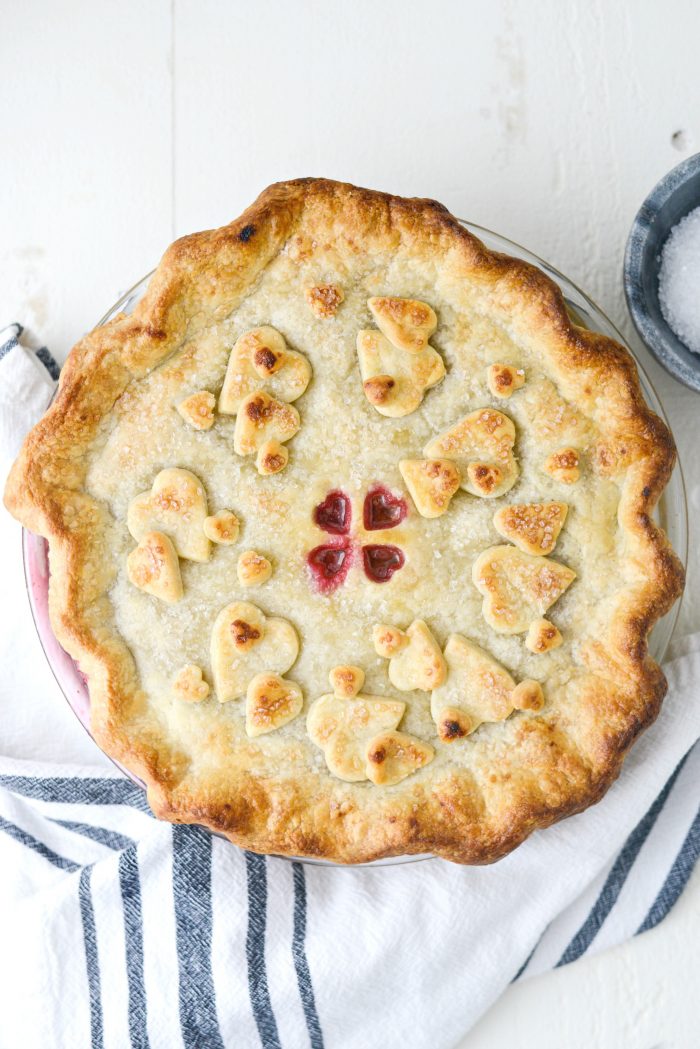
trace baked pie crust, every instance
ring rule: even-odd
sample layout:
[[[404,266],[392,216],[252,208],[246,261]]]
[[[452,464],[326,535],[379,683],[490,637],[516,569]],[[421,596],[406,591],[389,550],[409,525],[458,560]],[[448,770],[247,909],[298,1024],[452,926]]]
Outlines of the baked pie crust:
[[[683,569],[651,515],[676,460],[671,435],[642,399],[634,363],[622,346],[572,324],[558,288],[535,267],[489,251],[436,202],[394,197],[324,180],[306,179],[270,186],[240,218],[221,229],[184,237],[169,248],[132,316],[121,315],[81,339],[66,361],[55,402],[28,437],[6,485],[5,504],[26,527],[49,539],[52,629],[90,682],[92,730],[101,747],[146,782],[153,812],[165,819],[203,824],[254,850],[354,862],[427,851],[463,863],[488,863],[508,853],[532,832],[598,801],[616,776],[633,741],[656,717],[667,684],[647,650],[648,632],[683,589]]]

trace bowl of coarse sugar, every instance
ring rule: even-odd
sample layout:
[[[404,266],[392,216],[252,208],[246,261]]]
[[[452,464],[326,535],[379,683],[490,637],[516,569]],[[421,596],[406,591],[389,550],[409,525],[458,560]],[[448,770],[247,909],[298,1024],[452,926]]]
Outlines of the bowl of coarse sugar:
[[[645,200],[635,218],[627,242],[624,265],[624,285],[628,307],[638,333],[650,351],[667,371],[688,387],[700,392],[700,153],[688,158],[661,179]]]

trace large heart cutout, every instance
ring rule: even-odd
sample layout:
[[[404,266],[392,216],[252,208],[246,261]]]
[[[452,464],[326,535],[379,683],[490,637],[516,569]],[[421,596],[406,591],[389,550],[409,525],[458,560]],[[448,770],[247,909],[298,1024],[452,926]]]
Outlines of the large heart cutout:
[[[511,634],[524,633],[533,621],[539,619],[560,598],[576,577],[576,573],[565,565],[545,557],[528,554],[513,546],[501,545],[488,548],[474,562],[472,570],[473,582],[484,597],[482,611],[486,622],[499,633]]]
[[[460,635],[451,635],[445,647],[444,654],[448,669],[447,680],[431,694],[431,710],[441,741],[451,743],[472,733],[483,723],[504,721],[515,709],[536,711],[542,708],[544,699],[540,685],[534,681],[526,680],[517,685],[506,669],[485,651]]]
[[[292,625],[285,619],[266,616],[257,606],[247,602],[234,602],[221,610],[215,622],[211,639],[211,660],[216,694],[220,703],[238,698],[244,694],[252,678],[261,673],[284,674],[296,660],[299,648],[298,636]]]
[[[275,398],[288,403],[294,401],[304,393],[311,378],[311,367],[306,357],[299,353],[288,349],[282,335],[274,328],[266,325],[249,331],[240,336],[231,352],[224,381],[219,400],[219,412],[236,415],[244,400],[251,394],[264,388]]]
[[[168,536],[180,557],[199,562],[209,561],[211,543],[204,532],[204,523],[207,516],[207,500],[203,485],[195,475],[188,470],[177,468],[168,468],[161,471],[155,478],[150,492],[139,494],[128,507],[127,524],[130,532],[137,541],[142,539],[148,532],[159,531]]]

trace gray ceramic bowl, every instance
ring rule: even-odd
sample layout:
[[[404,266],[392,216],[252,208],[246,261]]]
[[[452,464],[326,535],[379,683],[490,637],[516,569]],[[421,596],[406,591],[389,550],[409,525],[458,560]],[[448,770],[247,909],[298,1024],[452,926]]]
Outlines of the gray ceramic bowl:
[[[662,314],[658,297],[658,276],[661,250],[670,230],[682,217],[700,205],[700,153],[688,158],[668,173],[653,189],[638,212],[631,229],[626,248],[624,264],[624,286],[628,307],[638,333],[651,352],[667,371],[691,389],[700,391],[700,356],[689,351],[669,327]]]

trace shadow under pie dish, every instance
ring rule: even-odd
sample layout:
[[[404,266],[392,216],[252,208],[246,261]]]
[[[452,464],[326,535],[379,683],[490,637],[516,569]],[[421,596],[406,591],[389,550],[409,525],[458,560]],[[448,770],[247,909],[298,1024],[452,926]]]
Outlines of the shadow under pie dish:
[[[429,851],[461,863],[489,862],[507,853],[530,833],[599,799],[619,771],[626,749],[658,712],[666,682],[646,651],[647,633],[682,590],[682,568],[650,516],[674,465],[674,445],[664,425],[644,404],[632,358],[615,342],[572,325],[556,285],[527,263],[488,251],[437,203],[392,197],[321,180],[303,180],[271,187],[230,227],[181,239],[169,249],[136,310],[89,333],[68,358],[56,402],[28,439],[8,483],[6,503],[25,525],[50,541],[52,629],[90,681],[92,731],[103,749],[144,781],[157,816],[205,824],[249,849],[351,862]]]

